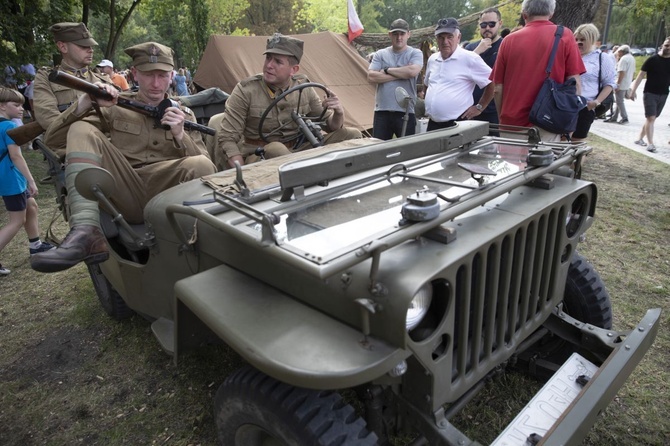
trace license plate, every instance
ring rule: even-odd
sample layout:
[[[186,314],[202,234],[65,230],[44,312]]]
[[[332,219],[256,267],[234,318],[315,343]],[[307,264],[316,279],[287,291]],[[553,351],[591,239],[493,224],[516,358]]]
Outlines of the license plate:
[[[576,382],[578,377],[582,375],[592,378],[598,367],[577,353],[573,353],[569,358],[506,428],[491,445],[502,446],[513,446],[527,445],[527,439],[532,433],[543,437],[549,429],[578,395],[582,389],[582,385]]]

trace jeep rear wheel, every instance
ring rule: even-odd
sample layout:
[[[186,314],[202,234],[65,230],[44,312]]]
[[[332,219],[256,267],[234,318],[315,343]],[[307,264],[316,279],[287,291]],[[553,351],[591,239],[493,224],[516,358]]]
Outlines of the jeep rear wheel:
[[[314,445],[326,446],[344,445],[365,446],[377,444],[377,438],[375,434],[368,431],[364,420],[357,415],[351,406],[343,402],[341,397],[337,392],[302,389],[278,381],[249,366],[247,366],[230,375],[219,388],[215,400],[215,412],[219,443],[228,446],[291,446]]]
[[[86,265],[87,266],[99,301],[106,313],[115,320],[121,320],[126,319],[132,316],[133,310],[129,308],[123,299],[114,288],[101,271],[99,264]]]

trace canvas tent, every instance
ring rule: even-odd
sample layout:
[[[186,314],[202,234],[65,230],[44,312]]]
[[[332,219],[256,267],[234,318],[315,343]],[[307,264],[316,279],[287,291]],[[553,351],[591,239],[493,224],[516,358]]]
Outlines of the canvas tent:
[[[304,40],[304,54],[300,64],[300,73],[307,75],[310,81],[320,83],[331,89],[340,99],[345,109],[345,125],[363,130],[372,128],[375,99],[375,86],[367,81],[368,62],[362,57],[348,43],[345,35],[328,32],[293,36]],[[202,88],[217,87],[230,94],[238,81],[255,74],[261,73],[264,59],[263,55],[268,37],[258,36],[240,36],[212,35],[210,38],[194,78],[194,82]]]

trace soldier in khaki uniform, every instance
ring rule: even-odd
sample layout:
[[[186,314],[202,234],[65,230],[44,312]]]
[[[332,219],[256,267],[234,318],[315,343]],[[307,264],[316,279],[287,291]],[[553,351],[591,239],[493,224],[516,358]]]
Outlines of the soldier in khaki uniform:
[[[114,105],[120,92],[113,86],[99,83],[97,85],[115,97],[113,101],[97,100],[100,110],[100,116],[92,109],[92,98],[84,94],[49,127],[45,138],[47,144],[62,144],[67,137],[67,148],[65,176],[71,215],[69,219],[71,229],[61,245],[49,255],[30,258],[33,269],[43,272],[62,271],[84,260],[89,264],[102,262],[109,257],[105,238],[100,229],[98,204],[79,195],[74,185],[77,174],[90,165],[101,166],[110,172],[119,186],[111,200],[128,222],[142,223],[144,207],[149,200],[160,192],[179,183],[214,173],[216,170],[208,155],[200,133],[184,129],[184,120],[196,121],[192,113],[188,108],[169,107],[161,120],[162,127],[156,126],[153,118]],[[132,72],[139,85],[138,93],[122,93],[123,97],[156,106],[165,98],[172,81],[174,64],[172,49],[158,43],[148,42],[128,48],[124,51],[132,57]]]
[[[92,37],[85,24],[64,22],[55,24],[50,28],[59,51],[62,56],[62,61],[57,69],[82,78],[90,82],[111,82],[105,76],[97,74],[87,68],[92,62],[94,48],[98,44]],[[51,83],[48,78],[50,70],[46,68],[41,68],[36,75],[34,83],[34,95],[33,108],[37,122],[46,130],[53,121],[76,100],[82,93],[64,86]],[[65,155],[65,149],[64,145],[50,147],[61,155]]]
[[[291,119],[291,111],[297,109],[301,115],[318,116],[323,112],[324,108],[328,109],[324,117],[329,134],[324,137],[323,145],[361,137],[361,131],[344,127],[344,110],[337,96],[331,92],[329,96],[321,100],[314,88],[308,88],[299,93],[291,94],[269,113],[264,123],[263,132],[268,133],[284,125],[281,132],[270,137],[270,143],[265,143],[257,132],[261,116],[274,99],[283,92],[300,84],[309,82],[306,76],[298,74],[300,60],[302,56],[304,42],[295,38],[276,34],[269,39],[266,47],[263,73],[248,78],[238,83],[226,102],[226,108],[221,125],[217,128],[218,142],[215,152],[215,162],[219,168],[234,167],[234,162],[238,161],[241,165],[259,160],[255,152],[261,146],[267,159],[310,148],[309,142],[302,142],[300,138],[301,134],[297,124]],[[298,105],[299,95],[302,99]]]

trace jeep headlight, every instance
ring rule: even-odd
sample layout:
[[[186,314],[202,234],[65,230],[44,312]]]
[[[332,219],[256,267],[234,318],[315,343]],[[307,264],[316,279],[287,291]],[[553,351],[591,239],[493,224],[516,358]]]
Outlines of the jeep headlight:
[[[427,314],[432,298],[433,291],[431,283],[428,283],[420,288],[411,301],[407,311],[406,322],[406,329],[409,331],[415,328]]]

